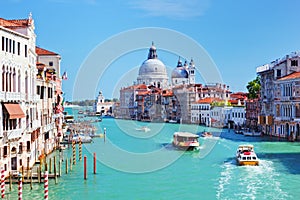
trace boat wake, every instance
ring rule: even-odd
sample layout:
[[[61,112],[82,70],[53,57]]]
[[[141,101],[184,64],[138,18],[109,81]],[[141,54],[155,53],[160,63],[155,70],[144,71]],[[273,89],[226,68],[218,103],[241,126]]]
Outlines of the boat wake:
[[[220,176],[217,187],[216,196],[217,199],[286,199],[290,196],[282,189],[281,183],[279,181],[280,172],[276,172],[274,168],[273,163],[270,161],[261,160],[259,166],[237,166],[234,158],[232,160],[224,163],[221,167],[221,171]]]

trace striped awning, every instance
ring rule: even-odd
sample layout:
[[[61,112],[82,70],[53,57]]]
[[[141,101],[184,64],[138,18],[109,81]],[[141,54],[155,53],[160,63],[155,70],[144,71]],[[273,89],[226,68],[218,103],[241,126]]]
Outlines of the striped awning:
[[[9,104],[8,103],[4,104],[4,105],[6,109],[9,114],[9,119],[11,119],[24,118],[25,116],[25,115],[22,109],[19,104]]]

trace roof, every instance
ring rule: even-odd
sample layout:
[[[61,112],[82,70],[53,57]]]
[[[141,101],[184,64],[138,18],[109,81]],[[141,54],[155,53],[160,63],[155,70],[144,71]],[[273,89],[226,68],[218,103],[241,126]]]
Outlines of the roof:
[[[174,135],[181,137],[193,137],[198,138],[199,136],[200,135],[192,134],[194,133],[184,132],[175,132]]]
[[[30,25],[31,21],[32,20],[26,19],[17,19],[9,20],[1,18],[0,19],[0,26],[7,27],[7,28],[14,27],[25,27]]]
[[[196,103],[209,104],[211,104],[213,102],[219,102],[223,100],[219,98],[210,97],[206,97],[206,98],[198,100]]]
[[[297,79],[300,78],[300,72],[296,72],[292,73],[283,77],[279,78],[278,81],[282,81],[287,80]]]
[[[150,94],[150,91],[139,91],[138,90],[137,95],[141,96]]]
[[[163,96],[165,97],[172,96],[174,95],[172,90],[163,90],[162,95]]]
[[[58,54],[45,49],[38,47],[36,47],[36,53],[39,55],[60,55]]]

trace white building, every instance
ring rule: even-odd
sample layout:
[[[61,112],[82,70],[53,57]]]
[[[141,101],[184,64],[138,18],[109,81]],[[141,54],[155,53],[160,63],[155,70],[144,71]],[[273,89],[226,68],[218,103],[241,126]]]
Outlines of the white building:
[[[0,144],[1,156],[0,160],[3,165],[7,175],[8,171],[13,170],[19,170],[22,165],[26,166],[28,159],[32,167],[33,166],[35,153],[31,147],[32,145],[31,141],[39,126],[38,122],[38,118],[36,114],[38,98],[35,92],[36,84],[35,80],[37,71],[36,68],[36,61],[35,44],[36,36],[34,32],[34,22],[30,14],[28,19],[10,20],[0,19],[0,61],[1,65],[0,98],[1,103],[0,110],[0,119],[2,123],[0,125]]]
[[[222,99],[208,97],[199,100],[196,102],[191,104],[191,123],[195,123],[204,125],[209,126],[211,126],[211,104],[214,102],[220,102],[221,100]]]
[[[43,137],[40,137],[37,147],[37,155],[47,154],[53,151],[53,150],[58,144],[59,136],[62,137],[62,121],[63,115],[62,110],[56,109],[60,106],[62,99],[61,83],[60,72],[60,64],[61,58],[59,54],[50,51],[36,46],[37,60],[37,66],[38,70],[36,82],[36,91],[39,96],[38,106],[38,110],[37,114],[40,120],[40,132],[43,133]]]
[[[94,109],[95,112],[100,114],[103,115],[111,115],[112,113],[112,107],[114,103],[112,102],[105,102],[105,99],[101,91],[100,91],[97,97],[95,102]]]
[[[230,111],[231,115],[229,119],[230,120],[235,124],[233,125],[239,126],[243,126],[245,124],[246,120],[246,111],[245,106],[233,106]],[[232,126],[231,128],[233,128]]]
[[[7,20],[0,18],[0,88],[0,119],[2,123],[0,123],[0,164],[4,167],[6,176],[11,172],[19,171],[22,166],[27,167],[32,167],[42,154],[51,152],[55,146],[55,138],[57,131],[54,121],[54,114],[55,97],[54,93],[61,86],[56,84],[54,80],[59,71],[59,62],[55,59],[52,67],[50,67],[47,59],[38,60],[38,52],[36,52],[36,36],[34,30],[34,22],[30,14],[28,19]],[[57,67],[55,74],[48,72],[53,67]],[[39,66],[43,68],[41,74]],[[40,62],[46,62],[46,65]]]

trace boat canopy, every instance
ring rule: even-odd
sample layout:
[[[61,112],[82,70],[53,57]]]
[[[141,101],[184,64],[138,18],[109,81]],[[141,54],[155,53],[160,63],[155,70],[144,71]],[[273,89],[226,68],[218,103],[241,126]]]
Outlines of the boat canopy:
[[[193,134],[194,133],[184,132],[176,132],[175,131],[174,136],[181,137],[197,138],[199,138],[199,135]]]

